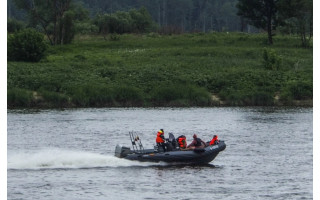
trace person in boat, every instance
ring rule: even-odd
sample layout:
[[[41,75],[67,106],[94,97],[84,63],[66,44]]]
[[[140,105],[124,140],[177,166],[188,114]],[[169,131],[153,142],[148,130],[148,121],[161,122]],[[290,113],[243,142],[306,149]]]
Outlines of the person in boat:
[[[166,151],[166,147],[164,135],[164,131],[165,130],[161,129],[157,132],[156,142],[158,147],[162,147],[164,152]]]
[[[218,136],[216,135],[215,134],[209,144],[210,145],[214,145],[219,143]]]
[[[206,143],[202,140],[200,138],[199,139],[195,133],[193,136],[193,140],[187,147],[187,149],[202,148],[204,148],[206,145]]]
[[[180,149],[186,149],[187,145],[186,138],[184,135],[182,135],[178,137],[177,140],[178,144]]]

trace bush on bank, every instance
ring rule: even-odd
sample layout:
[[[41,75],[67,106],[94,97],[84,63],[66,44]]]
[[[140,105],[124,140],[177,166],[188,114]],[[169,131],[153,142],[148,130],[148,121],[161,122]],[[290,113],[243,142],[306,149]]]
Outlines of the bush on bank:
[[[284,101],[292,102],[292,100],[305,100],[312,99],[313,95],[313,86],[312,82],[308,81],[289,81],[284,88],[281,96]]]
[[[165,106],[169,105],[174,106],[210,106],[211,102],[211,97],[210,93],[203,88],[200,88],[192,85],[173,84],[169,85],[161,85],[155,88],[154,89],[151,93],[151,100],[154,106]]]
[[[44,39],[44,35],[32,29],[25,29],[20,31],[13,34],[8,35],[7,49],[8,51],[8,60],[13,61],[18,61],[37,62],[44,57],[45,53],[46,48],[47,50],[47,45]]]
[[[7,90],[7,104],[9,108],[20,107],[32,107],[33,98],[32,93],[33,92],[24,89],[16,88],[11,88]]]

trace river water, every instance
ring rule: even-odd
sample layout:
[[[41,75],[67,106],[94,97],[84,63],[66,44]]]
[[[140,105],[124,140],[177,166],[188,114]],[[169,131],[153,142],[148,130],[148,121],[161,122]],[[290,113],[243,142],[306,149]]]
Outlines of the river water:
[[[274,199],[312,199],[313,167],[313,112],[312,108],[258,108],[182,108],[145,109],[141,108],[95,109],[38,110],[9,110],[7,114],[7,148],[8,152],[7,189],[8,199],[50,199],[54,200],[105,199],[125,200],[132,199]],[[156,133],[160,127],[164,129],[166,137],[171,131],[176,137],[182,134],[187,135],[187,143],[191,142],[193,133],[197,133],[200,138],[206,141],[210,140],[213,134],[217,134],[227,144],[227,148],[216,157],[209,165],[199,166],[169,165],[165,163],[142,163],[121,159],[114,157],[114,147],[118,144],[130,147],[129,130],[138,132],[145,148],[153,148]]]

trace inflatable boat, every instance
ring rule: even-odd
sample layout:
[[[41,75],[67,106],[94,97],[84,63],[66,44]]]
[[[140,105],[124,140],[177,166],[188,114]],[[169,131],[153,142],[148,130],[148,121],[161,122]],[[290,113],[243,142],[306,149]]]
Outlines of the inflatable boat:
[[[179,148],[175,139],[172,133],[169,134],[169,139],[167,139],[168,149],[164,152],[162,148],[158,148],[158,146],[155,146],[154,149],[144,149],[141,141],[138,136],[131,132],[130,133],[130,137],[132,144],[132,149],[123,146],[117,145],[115,149],[115,156],[121,158],[138,161],[145,162],[158,162],[177,163],[200,164],[206,164],[214,160],[217,155],[227,147],[224,141],[219,141],[219,143],[213,145],[209,145],[203,148],[198,148],[187,150],[181,149]]]

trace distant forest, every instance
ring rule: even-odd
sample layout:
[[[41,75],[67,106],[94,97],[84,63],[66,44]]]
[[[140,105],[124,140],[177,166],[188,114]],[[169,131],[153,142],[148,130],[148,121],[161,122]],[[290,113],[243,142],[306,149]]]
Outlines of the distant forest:
[[[93,19],[97,14],[114,13],[117,11],[128,11],[133,8],[137,9],[144,7],[148,10],[154,22],[158,24],[159,28],[168,29],[174,29],[173,32],[189,32],[234,31],[255,32],[258,30],[250,25],[242,18],[237,15],[237,10],[236,5],[239,0],[74,0],[74,2],[80,4],[89,10],[90,16]],[[13,0],[8,0],[8,18],[14,18],[18,20],[26,20],[26,13],[16,7]]]

